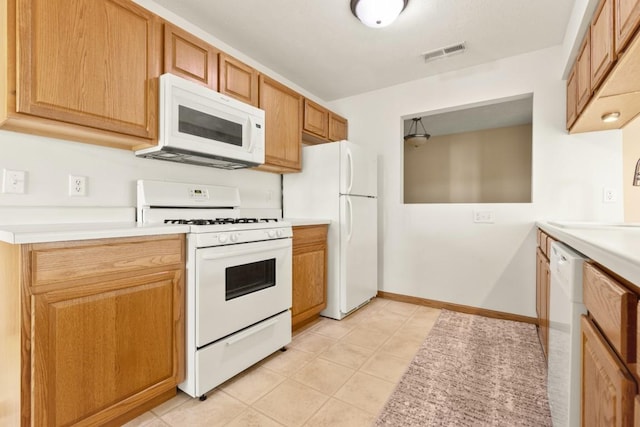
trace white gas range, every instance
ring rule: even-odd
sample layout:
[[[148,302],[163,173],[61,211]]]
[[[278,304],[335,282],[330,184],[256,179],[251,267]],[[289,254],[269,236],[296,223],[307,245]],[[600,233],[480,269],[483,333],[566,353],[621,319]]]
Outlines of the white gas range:
[[[137,222],[146,223],[188,224],[190,229],[187,235],[186,296],[186,378],[178,387],[193,397],[206,398],[206,393],[228,379],[291,342],[292,262],[292,225],[275,218],[240,218],[240,198],[238,188],[231,187],[143,180],[137,182]]]

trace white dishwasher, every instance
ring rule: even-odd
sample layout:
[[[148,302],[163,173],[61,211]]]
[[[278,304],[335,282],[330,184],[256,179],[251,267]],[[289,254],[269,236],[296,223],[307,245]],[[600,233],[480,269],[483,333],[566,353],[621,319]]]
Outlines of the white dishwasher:
[[[580,392],[581,374],[580,315],[587,313],[583,303],[582,280],[582,270],[585,257],[571,248],[559,242],[553,242],[551,247],[550,264],[549,320],[549,337],[547,389],[552,418],[554,427],[567,427],[580,426]]]

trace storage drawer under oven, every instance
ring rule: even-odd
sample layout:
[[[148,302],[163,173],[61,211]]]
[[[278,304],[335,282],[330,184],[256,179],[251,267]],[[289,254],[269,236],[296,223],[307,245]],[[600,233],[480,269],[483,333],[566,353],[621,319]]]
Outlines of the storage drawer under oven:
[[[288,310],[280,314],[218,341],[196,352],[195,361],[197,374],[195,383],[196,395],[200,396],[291,342],[291,314]]]

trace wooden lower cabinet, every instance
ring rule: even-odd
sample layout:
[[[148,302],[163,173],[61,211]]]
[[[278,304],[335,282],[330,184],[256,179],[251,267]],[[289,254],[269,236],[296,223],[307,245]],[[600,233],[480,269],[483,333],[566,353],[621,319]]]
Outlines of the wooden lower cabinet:
[[[21,245],[19,262],[9,267],[24,271],[20,281],[22,314],[21,338],[24,351],[21,355],[21,424],[42,426],[91,425],[119,425],[175,395],[177,383],[182,382],[184,365],[184,235],[125,238]],[[92,254],[84,260],[82,254]]]
[[[581,320],[582,342],[582,394],[581,411],[582,425],[586,427],[621,427],[634,425],[634,401],[637,389],[635,381],[627,368],[619,359],[615,353],[590,319],[583,315]]]
[[[322,310],[326,307],[327,299],[327,243],[326,239],[328,226],[324,225],[298,226],[293,227],[293,289],[292,326],[294,330],[317,317]]]
[[[536,308],[538,319],[538,335],[546,358],[548,355],[549,318],[550,272],[550,267],[549,260],[539,247],[536,253]]]

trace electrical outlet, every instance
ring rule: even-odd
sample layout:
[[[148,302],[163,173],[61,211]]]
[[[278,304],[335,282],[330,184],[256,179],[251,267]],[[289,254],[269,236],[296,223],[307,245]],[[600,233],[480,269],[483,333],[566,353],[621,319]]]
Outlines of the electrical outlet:
[[[611,188],[603,188],[603,203],[613,203],[617,201],[617,194],[615,190]]]
[[[494,223],[495,221],[495,216],[493,211],[473,211],[473,222],[476,223]]]
[[[69,175],[69,189],[68,187],[69,196],[86,196],[87,190],[87,179],[85,176],[81,176]]]
[[[4,169],[3,172],[3,180],[2,193],[25,194],[26,182],[26,171],[20,171]]]

